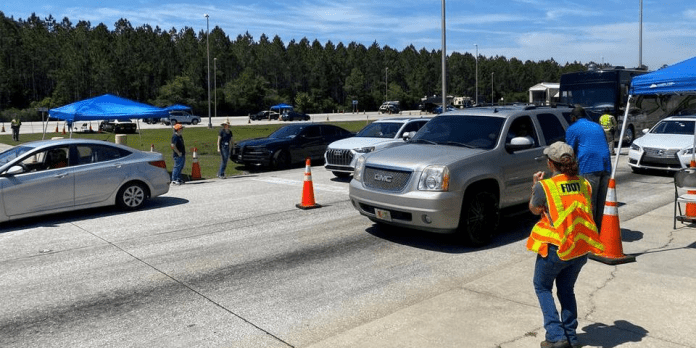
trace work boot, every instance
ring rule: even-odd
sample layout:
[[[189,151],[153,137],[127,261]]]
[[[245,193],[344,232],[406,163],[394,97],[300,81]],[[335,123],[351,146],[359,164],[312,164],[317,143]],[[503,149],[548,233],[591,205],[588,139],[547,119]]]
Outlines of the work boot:
[[[571,348],[571,347],[570,343],[566,340],[551,342],[546,340],[541,342],[541,348]]]

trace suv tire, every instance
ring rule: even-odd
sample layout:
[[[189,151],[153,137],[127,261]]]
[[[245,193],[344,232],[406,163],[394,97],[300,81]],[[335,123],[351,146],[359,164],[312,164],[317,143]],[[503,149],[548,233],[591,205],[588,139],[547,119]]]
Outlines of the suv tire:
[[[458,232],[459,236],[466,242],[473,246],[478,247],[490,243],[497,229],[499,222],[499,217],[498,198],[492,193],[485,191],[474,191],[466,194],[464,199],[460,216]]]

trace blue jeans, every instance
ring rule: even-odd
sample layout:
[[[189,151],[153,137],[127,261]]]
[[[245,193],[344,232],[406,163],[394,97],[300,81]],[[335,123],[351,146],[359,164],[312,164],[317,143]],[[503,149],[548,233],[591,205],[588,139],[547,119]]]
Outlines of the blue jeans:
[[[597,227],[598,232],[601,232],[601,227],[608,188],[609,181],[611,174],[608,172],[603,171],[599,172],[596,172],[581,174],[581,176],[588,180],[592,189],[592,206],[593,218]]]
[[[536,261],[533,282],[543,315],[547,341],[554,342],[566,340],[572,344],[577,344],[578,340],[576,330],[578,325],[577,316],[577,304],[574,291],[574,286],[581,270],[587,261],[587,255],[567,261],[560,260],[557,254],[557,247],[549,244],[548,256],[545,258],[538,255]],[[561,306],[561,317],[557,312],[552,292],[554,280],[557,288],[557,296]]]
[[[224,144],[221,148],[220,152],[221,156],[221,163],[219,168],[218,175],[220,177],[224,176],[226,168],[230,153],[230,149],[229,146],[224,146]]]
[[[172,181],[181,181],[180,175],[183,168],[185,164],[185,156],[181,156],[179,157],[175,156],[174,159],[174,166],[172,172]]]

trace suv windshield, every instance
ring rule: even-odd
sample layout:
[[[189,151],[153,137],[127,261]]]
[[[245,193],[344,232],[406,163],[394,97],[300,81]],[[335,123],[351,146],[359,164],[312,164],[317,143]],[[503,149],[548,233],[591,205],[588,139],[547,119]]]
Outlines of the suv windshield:
[[[292,127],[283,127],[277,130],[268,136],[268,138],[293,138],[301,132],[305,127],[306,126],[300,126],[294,127],[290,126]]]
[[[505,119],[500,117],[470,116],[457,115],[455,116],[447,116],[435,117],[423,126],[419,131],[411,140],[411,142],[418,142],[447,145],[472,147],[486,149],[491,149],[495,147],[501,132]]]
[[[356,134],[356,137],[364,137],[387,138],[394,138],[401,127],[403,123],[391,122],[375,122],[377,123],[372,123],[364,128]]]

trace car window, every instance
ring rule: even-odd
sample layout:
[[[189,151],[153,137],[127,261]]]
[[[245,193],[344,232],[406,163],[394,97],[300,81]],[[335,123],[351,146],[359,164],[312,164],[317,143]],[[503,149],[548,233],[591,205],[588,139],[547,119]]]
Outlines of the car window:
[[[694,134],[694,121],[686,121],[671,120],[667,121],[662,121],[649,132],[657,134],[673,134],[690,135]]]
[[[25,153],[33,149],[33,147],[25,146],[18,145],[5,151],[0,154],[0,166],[6,164],[15,159],[19,157]]]
[[[312,138],[321,136],[321,130],[319,127],[313,126],[315,127],[308,127],[302,134],[309,138]]]
[[[525,137],[531,140],[535,147],[539,146],[538,136],[537,135],[533,124],[530,116],[525,115],[517,118],[513,121],[508,131],[506,138],[506,144],[509,144],[513,138],[518,137]]]
[[[416,121],[408,123],[404,128],[403,133],[407,132],[418,131],[426,122],[427,124],[427,120],[422,120],[424,121]]]
[[[547,145],[553,144],[554,142],[561,141],[565,141],[565,130],[563,126],[559,120],[555,115],[547,113],[542,113],[537,115],[537,118],[542,129],[542,132]]]
[[[33,172],[63,168],[69,166],[69,155],[68,146],[60,146],[58,147],[54,147],[40,151],[30,155],[22,160],[20,163],[24,166],[26,172]]]

